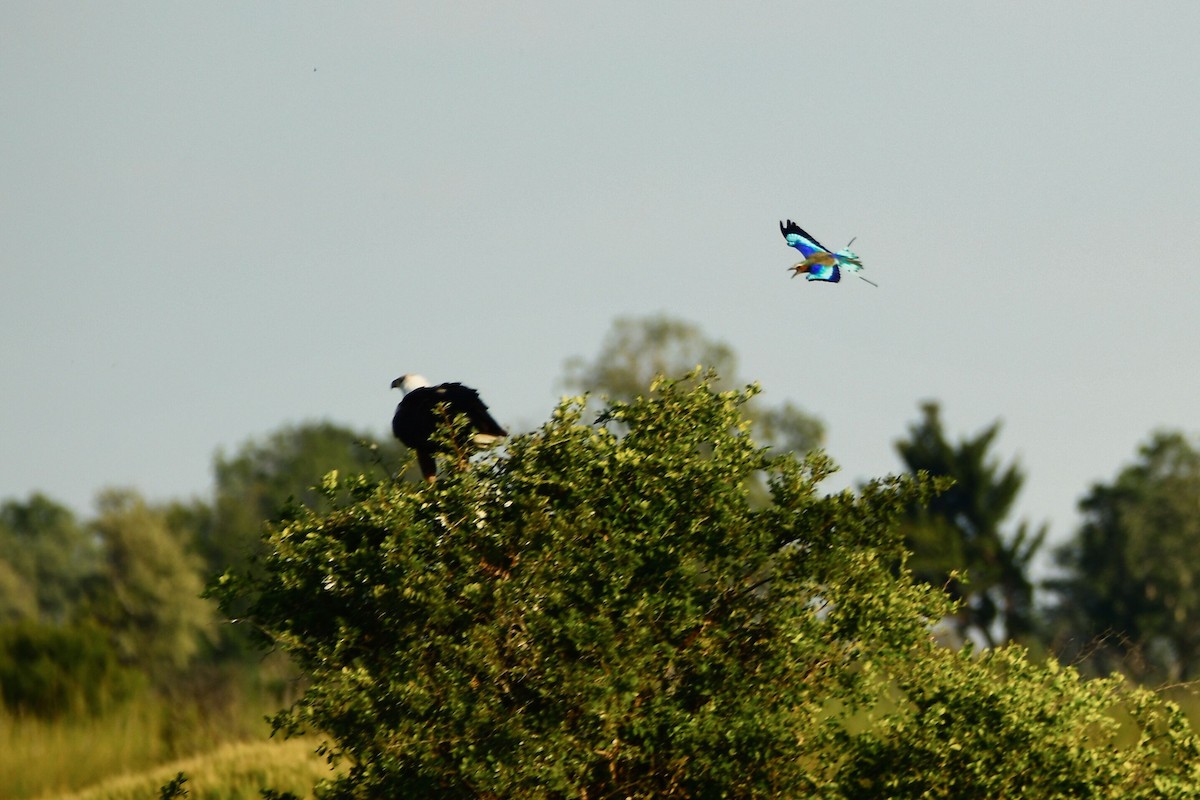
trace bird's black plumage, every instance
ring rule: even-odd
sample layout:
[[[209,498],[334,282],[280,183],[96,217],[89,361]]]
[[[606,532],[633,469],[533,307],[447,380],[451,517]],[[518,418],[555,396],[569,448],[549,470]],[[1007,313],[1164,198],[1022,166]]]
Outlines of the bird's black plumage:
[[[406,446],[415,452],[424,477],[431,481],[436,474],[435,452],[455,451],[460,460],[465,460],[464,454],[474,447],[490,445],[508,434],[494,419],[476,390],[457,382],[444,383],[434,386],[426,385],[421,376],[405,375],[393,381],[392,388],[400,388],[406,392],[396,410],[392,423],[394,435]],[[439,429],[452,424],[454,419],[460,415],[466,418],[467,425],[457,431],[453,440],[439,440],[436,435]]]

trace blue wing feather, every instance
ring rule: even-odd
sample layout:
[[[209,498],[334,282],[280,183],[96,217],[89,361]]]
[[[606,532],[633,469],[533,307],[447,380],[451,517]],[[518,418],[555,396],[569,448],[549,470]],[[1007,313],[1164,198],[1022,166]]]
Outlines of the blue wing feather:
[[[789,219],[786,224],[780,221],[780,230],[788,244],[804,254],[806,258],[817,252],[831,252],[813,237]]]
[[[823,252],[823,249],[803,237],[796,234],[789,234],[786,239],[788,245],[800,251],[806,258],[818,252]]]
[[[810,266],[805,278],[809,281],[839,282],[841,278],[839,266],[833,265],[821,265],[815,264]]]

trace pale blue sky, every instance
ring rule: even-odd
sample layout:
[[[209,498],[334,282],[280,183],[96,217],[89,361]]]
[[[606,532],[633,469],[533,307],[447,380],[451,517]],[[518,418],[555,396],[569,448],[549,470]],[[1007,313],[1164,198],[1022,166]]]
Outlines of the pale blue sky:
[[[1064,537],[1075,525],[1075,502],[1093,481],[1110,479],[1154,428],[1199,429],[1200,77],[1200,3],[883,3],[74,3],[0,2],[0,350],[3,360],[0,498],[42,490],[86,513],[101,487],[130,484],[154,499],[208,494],[213,453],[292,422],[322,417],[385,435],[398,394],[387,386],[402,371],[478,386],[500,420],[518,428],[543,421],[560,394],[564,359],[595,354],[614,317],[662,312],[696,322],[739,353],[742,376],[822,417],[845,483],[897,470],[894,447],[926,398],[941,400],[949,430],[961,436],[1003,418],[998,453],[1019,458],[1029,475],[1020,510]],[[792,257],[776,227],[790,216],[830,246],[855,242],[878,289],[856,280],[833,286],[788,280]]]

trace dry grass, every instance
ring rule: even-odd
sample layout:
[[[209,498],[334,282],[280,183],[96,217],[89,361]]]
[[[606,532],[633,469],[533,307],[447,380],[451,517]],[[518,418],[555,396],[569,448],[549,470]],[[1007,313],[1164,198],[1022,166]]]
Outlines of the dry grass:
[[[292,792],[301,797],[311,797],[315,782],[334,775],[324,760],[315,754],[316,739],[303,737],[286,741],[244,742],[225,745],[212,752],[172,762],[141,771],[109,778],[81,792],[43,796],[45,800],[141,800],[158,797],[160,788],[182,772],[187,776],[186,788],[190,800],[257,800],[263,787]]]
[[[155,704],[137,703],[123,709],[122,713],[96,718],[47,721],[35,718],[0,715],[0,795],[15,799],[33,797],[48,791],[73,789],[90,784],[112,773],[115,767],[130,770],[142,769],[170,757],[161,735],[162,712]]]
[[[279,699],[259,694],[240,694],[226,702],[204,702],[193,699],[165,699],[150,694],[99,717],[69,717],[51,720],[11,715],[0,709],[0,799],[19,800],[79,791],[117,775],[140,774],[166,763],[220,750],[235,742],[265,742],[271,731],[263,717],[280,709]]]

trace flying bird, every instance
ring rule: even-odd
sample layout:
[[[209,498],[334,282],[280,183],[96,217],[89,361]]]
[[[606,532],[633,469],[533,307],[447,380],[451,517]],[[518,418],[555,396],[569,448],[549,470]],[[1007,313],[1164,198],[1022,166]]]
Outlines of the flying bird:
[[[874,286],[879,286],[858,273],[864,268],[856,253],[848,249],[854,238],[844,249],[834,252],[823,246],[813,237],[789,219],[786,223],[780,221],[780,229],[788,245],[799,250],[806,258],[789,268],[793,273],[792,278],[803,273],[809,281],[839,282],[841,278],[841,269],[844,268],[856,274],[863,280]]]
[[[405,374],[391,382],[391,388],[399,388],[405,393],[392,420],[393,433],[402,443],[416,453],[421,471],[426,480],[432,482],[436,475],[435,452],[454,452],[460,463],[464,463],[471,448],[491,446],[508,434],[492,417],[476,390],[456,382],[431,386],[424,377],[416,374]],[[451,426],[456,417],[462,415],[466,420],[466,426],[455,430],[454,439],[438,441],[436,434],[439,429]]]

